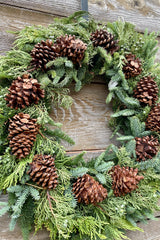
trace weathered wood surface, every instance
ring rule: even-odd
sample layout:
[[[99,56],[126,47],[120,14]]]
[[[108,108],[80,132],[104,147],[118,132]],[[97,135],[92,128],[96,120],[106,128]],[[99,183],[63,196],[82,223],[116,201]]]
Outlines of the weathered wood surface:
[[[71,96],[73,97],[74,101],[70,109],[69,110],[65,110],[62,108],[57,109],[53,107],[51,114],[51,117],[57,122],[61,122],[63,125],[62,130],[69,134],[76,144],[72,146],[65,144],[68,150],[73,150],[71,151],[80,150],[96,150],[100,149],[102,150],[106,148],[111,142],[110,137],[112,133],[108,125],[108,121],[111,115],[112,111],[110,105],[106,105],[105,100],[108,93],[106,85],[102,84],[92,83],[92,84],[85,86],[79,93],[71,92]]]
[[[40,25],[47,25],[52,22],[53,22],[53,15],[48,14],[34,11],[27,10],[25,9],[8,6],[1,4],[0,5],[0,40],[1,38],[0,45],[0,54],[3,54],[5,50],[6,51],[10,49],[11,49],[13,42],[15,39],[15,35],[7,32],[8,31],[14,31],[14,32],[22,29],[26,26],[35,25],[33,24]]]
[[[134,0],[130,1],[126,0],[89,0],[89,11],[96,19],[106,21],[115,21],[119,18],[120,18],[135,24],[136,25],[136,29],[142,32],[144,32],[145,28],[148,28],[149,31],[158,31],[158,25],[160,20],[159,15],[160,17],[160,1],[158,0]]]
[[[127,236],[132,240],[160,240],[160,229],[159,227],[160,223],[160,219],[158,218],[157,217],[157,221],[150,220],[146,223],[148,224],[138,223],[138,227],[142,228],[144,232],[134,231],[136,232],[129,231],[127,232]]]
[[[131,1],[125,0],[89,0],[89,11],[97,20],[114,21],[118,19],[119,17],[124,19],[125,21],[129,21],[135,24],[138,30],[143,32],[146,27],[151,31],[159,31],[158,27],[160,24],[160,0],[135,0]],[[81,8],[80,0],[50,0],[46,1],[40,0],[20,0],[22,1],[16,0],[0,0],[0,4],[5,4],[10,6],[14,6],[26,9],[33,10],[43,13],[47,13],[59,16],[67,16],[76,11],[80,10]]]

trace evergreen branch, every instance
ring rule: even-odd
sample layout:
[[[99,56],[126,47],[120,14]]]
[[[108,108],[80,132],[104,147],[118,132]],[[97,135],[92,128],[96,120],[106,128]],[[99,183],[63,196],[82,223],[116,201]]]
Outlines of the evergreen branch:
[[[37,188],[43,190],[43,188],[29,183],[25,183],[26,185],[31,186],[35,188]]]
[[[31,162],[33,160],[30,158],[26,159],[28,160],[24,160],[19,163],[14,170],[10,175],[6,177],[5,181],[2,184],[2,188],[5,189],[12,186],[12,185],[16,185],[18,182],[19,181],[21,180],[24,174],[27,164]]]
[[[89,169],[85,167],[76,167],[75,169],[71,170],[71,174],[73,178],[74,176],[76,178],[82,176],[87,173]]]
[[[126,116],[131,116],[135,114],[137,112],[135,110],[129,109],[124,109],[126,110],[122,110],[115,113],[111,115],[111,117],[115,117]]]
[[[31,59],[30,54],[27,53],[23,51],[19,50],[12,50],[6,53],[8,54],[5,56],[1,56],[0,61],[0,73],[1,71],[0,79],[12,79],[10,80],[16,79],[20,74],[20,76],[27,71],[28,66],[30,63]]]

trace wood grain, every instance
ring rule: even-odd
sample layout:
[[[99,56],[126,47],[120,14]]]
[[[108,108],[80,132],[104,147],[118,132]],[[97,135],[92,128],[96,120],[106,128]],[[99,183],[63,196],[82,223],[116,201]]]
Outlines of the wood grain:
[[[115,21],[119,18],[132,23],[136,25],[136,29],[141,32],[145,32],[144,31],[147,27],[149,31],[159,31],[158,26],[160,22],[160,3],[158,0],[157,2],[152,0],[135,0],[131,1],[125,0],[105,0],[101,1],[97,0],[89,0],[89,11],[95,19],[102,21],[111,21],[111,22]]]
[[[102,21],[114,21],[120,18],[133,23],[136,25],[137,30],[144,32],[145,28],[147,28],[151,31],[159,31],[160,19],[160,2],[155,0],[133,0],[135,1],[119,0],[89,0],[89,13],[96,19]],[[3,0],[0,0],[0,3],[23,8],[26,9],[31,9],[42,13],[47,13],[59,16],[68,16],[76,11],[81,10],[80,0],[50,0],[46,1],[40,0],[5,0],[5,4]]]
[[[5,4],[12,6],[20,7],[25,9],[34,10],[39,12],[48,13],[58,16],[67,16],[75,12],[76,11],[81,9],[81,1],[79,0],[46,0],[48,1],[40,0],[20,0],[22,1],[16,0],[5,0],[5,2],[2,0],[0,0],[0,3]]]
[[[61,122],[63,125],[62,130],[69,134],[71,138],[75,141],[75,145],[71,146],[64,144],[67,150],[92,150],[105,149],[111,142],[110,137],[112,133],[108,125],[108,121],[112,112],[111,105],[106,105],[105,100],[108,93],[107,88],[105,84],[97,84],[93,83],[84,87],[81,91],[77,93],[71,91],[71,96],[73,97],[74,101],[70,109],[69,110],[65,110],[61,108],[57,109],[53,107],[52,111],[50,115],[56,122]]]
[[[144,232],[134,231],[136,232],[131,231],[127,231],[127,234],[126,235],[132,240],[160,240],[160,227],[159,229],[160,222],[160,218],[157,218],[157,221],[151,220],[147,221],[147,224],[139,223],[138,222],[138,227],[142,228]]]
[[[4,53],[4,51],[9,51],[12,46],[13,42],[15,39],[15,35],[7,32],[8,31],[14,31],[14,32],[22,29],[26,26],[35,25],[33,24],[40,25],[45,25],[45,26],[52,22],[53,22],[53,15],[38,12],[26,10],[25,9],[8,6],[1,4],[0,5],[0,40],[1,38],[0,45],[0,54]]]

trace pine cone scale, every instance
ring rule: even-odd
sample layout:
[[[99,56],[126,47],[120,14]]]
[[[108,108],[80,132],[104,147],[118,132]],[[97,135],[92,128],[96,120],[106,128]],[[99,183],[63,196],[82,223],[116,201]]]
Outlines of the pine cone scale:
[[[9,92],[6,96],[5,99],[7,102],[7,106],[13,108],[11,109],[25,108],[25,107],[30,105],[33,103],[38,103],[40,98],[44,98],[44,90],[40,89],[40,83],[39,85],[36,79],[34,79],[30,78],[29,74],[25,74],[21,77],[18,77],[17,79],[12,82],[12,84],[8,90],[9,90]],[[33,95],[33,89],[36,94]]]
[[[117,166],[114,166],[110,172],[111,172],[111,176],[113,180],[112,187],[112,188],[114,191],[114,195],[117,197],[123,196],[129,193],[137,188],[138,188],[137,184],[140,183],[138,182],[144,178],[143,176],[137,176],[138,170],[139,169],[135,169],[126,167],[122,167],[122,169],[119,165],[115,165]]]
[[[90,175],[86,174],[81,177],[79,177],[75,183],[73,185],[73,192],[79,203],[91,204],[95,204],[104,200],[107,196],[107,191],[103,186],[93,179]]]
[[[31,64],[36,69],[40,68],[41,70],[46,71],[47,68],[46,65],[50,60],[54,60],[57,57],[59,57],[58,51],[57,47],[59,47],[50,40],[43,41],[42,39],[41,43],[36,44],[33,49],[32,48],[31,55],[32,59]]]
[[[158,99],[158,88],[157,84],[151,76],[147,76],[149,77],[143,77],[139,82],[137,85],[137,87],[135,91],[134,89],[134,94],[135,98],[136,98],[140,101],[142,105],[146,105],[148,104],[150,106],[154,105],[155,103]]]
[[[35,155],[33,160],[31,164],[30,162],[30,170],[26,173],[29,174],[32,180],[45,189],[55,189],[58,183],[57,179],[58,177],[54,163],[54,159],[52,156],[48,155]]]
[[[150,112],[146,121],[146,128],[152,131],[156,131],[156,132],[160,133],[160,105],[159,103],[153,107]]]
[[[127,61],[123,63],[125,63],[123,67],[123,71],[125,75],[125,78],[128,79],[132,77],[134,77],[138,76],[141,72],[142,70],[141,65],[142,65],[140,60],[139,58],[135,58],[137,57],[133,54],[129,54],[125,56],[126,60]]]
[[[158,139],[153,137],[154,136],[144,136],[146,137],[139,138],[135,138],[136,142],[136,149],[137,161],[145,161],[147,159],[151,159],[157,154],[159,145]]]
[[[37,124],[35,119],[30,119],[30,118],[29,114],[26,114],[20,113],[16,115],[10,121],[9,129],[9,133],[8,137],[10,146],[12,150],[12,153],[19,159],[23,158],[29,154],[37,135],[39,130],[39,125]]]
[[[93,43],[94,48],[95,47],[99,47],[98,46],[105,48],[108,53],[112,53],[110,54],[113,55],[113,53],[119,50],[119,46],[116,44],[118,44],[118,40],[114,40],[114,36],[106,30],[101,29],[99,30],[97,29],[96,31],[91,34],[91,38],[90,38]]]
[[[77,62],[80,66],[80,62],[83,60],[85,51],[87,48],[86,44],[82,41],[79,39],[75,39],[75,36],[67,35],[63,36],[62,36],[58,38],[57,38],[56,42],[58,47],[57,48],[60,52],[60,56],[65,57],[69,57],[67,58],[73,62],[73,64],[77,64]]]

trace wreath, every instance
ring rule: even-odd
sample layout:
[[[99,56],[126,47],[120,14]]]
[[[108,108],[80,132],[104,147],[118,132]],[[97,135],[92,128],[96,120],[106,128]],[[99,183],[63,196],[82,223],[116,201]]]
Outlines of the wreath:
[[[91,239],[95,240],[102,239],[116,240],[127,239],[123,230],[141,230],[136,223],[154,217],[154,211],[160,209],[157,203],[159,198],[160,182],[160,155],[159,151],[160,115],[159,93],[160,79],[160,64],[155,62],[155,55],[157,51],[157,35],[153,32],[149,34],[147,30],[142,34],[136,31],[134,25],[120,20],[113,23],[98,23],[90,16],[88,21],[83,18],[84,12],[77,12],[69,17],[61,19],[55,19],[53,23],[47,27],[39,26],[29,26],[17,33],[13,48],[0,58],[0,154],[0,184],[1,194],[8,193],[8,202],[0,204],[4,206],[0,211],[1,216],[8,212],[11,218],[10,230],[14,229],[16,222],[20,225],[24,240],[28,240],[28,235],[34,224],[36,232],[43,227],[50,231],[50,239]],[[112,101],[113,113],[110,120],[110,126],[120,143],[118,147],[112,144],[98,157],[86,162],[84,158],[84,152],[76,156],[68,156],[60,141],[63,139],[73,145],[73,140],[61,130],[61,124],[54,121],[49,114],[50,109],[54,106],[69,108],[73,101],[69,93],[68,85],[72,84],[77,92],[97,75],[101,75],[108,86],[109,93],[106,99],[106,103]]]

